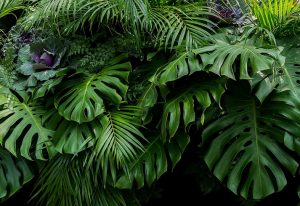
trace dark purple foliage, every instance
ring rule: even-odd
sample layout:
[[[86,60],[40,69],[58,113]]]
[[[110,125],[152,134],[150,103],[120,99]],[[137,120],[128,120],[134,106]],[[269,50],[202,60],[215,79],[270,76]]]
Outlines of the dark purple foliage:
[[[40,63],[45,64],[50,67],[52,67],[54,63],[54,56],[46,52],[44,52],[40,57]]]
[[[50,67],[52,67],[54,64],[54,56],[46,52],[45,52],[41,54],[37,53],[33,53],[32,58],[32,60],[36,63],[38,63],[46,65]]]

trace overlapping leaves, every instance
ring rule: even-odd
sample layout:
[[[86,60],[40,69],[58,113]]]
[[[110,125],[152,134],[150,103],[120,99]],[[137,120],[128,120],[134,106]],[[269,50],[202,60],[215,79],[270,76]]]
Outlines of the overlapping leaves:
[[[161,175],[167,171],[168,167],[168,159],[170,159],[170,165],[174,168],[181,158],[184,151],[190,140],[188,135],[184,133],[180,133],[174,137],[171,142],[164,144],[162,141],[160,136],[155,136],[149,140],[149,143],[145,146],[145,150],[138,155],[136,159],[129,164],[128,172],[124,173],[118,181],[116,185],[119,188],[126,189],[132,188],[134,182],[136,182],[138,188],[142,188],[146,184],[149,186],[155,181],[159,179]]]
[[[131,67],[130,63],[121,63],[113,66],[102,69],[99,73],[94,74],[84,73],[77,74],[77,77],[69,80],[62,85],[62,89],[56,96],[55,105],[59,112],[65,119],[74,121],[80,123],[92,121],[94,119],[105,111],[105,100],[109,101],[116,105],[119,105],[127,91],[128,87],[126,83]]]
[[[9,151],[16,156],[20,154],[22,156],[28,159],[36,158],[41,160],[45,159],[43,152],[45,146],[49,144],[49,139],[53,136],[54,132],[44,127],[42,123],[41,116],[46,113],[47,109],[41,103],[35,102],[30,102],[27,95],[21,100],[7,89],[2,88],[0,92],[0,104],[3,108],[0,112],[0,125],[1,129],[0,134],[0,140],[2,145]]]
[[[224,85],[222,85],[221,81],[217,81],[211,80],[212,81],[207,81],[191,84],[191,87],[185,88],[183,92],[179,92],[174,98],[170,99],[165,103],[162,117],[161,130],[162,137],[165,142],[168,136],[171,138],[175,135],[179,128],[181,120],[182,119],[184,124],[184,128],[187,128],[188,125],[196,120],[196,108],[200,107],[202,111],[201,120],[202,124],[204,121],[205,111],[215,100],[219,105],[222,94],[225,92]]]

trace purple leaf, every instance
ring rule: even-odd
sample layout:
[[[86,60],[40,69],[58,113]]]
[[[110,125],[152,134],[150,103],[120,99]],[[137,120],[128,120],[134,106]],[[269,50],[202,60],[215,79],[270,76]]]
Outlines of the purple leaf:
[[[53,66],[54,61],[54,57],[50,54],[49,54],[46,52],[44,52],[40,57],[40,63],[46,64],[46,65],[51,67],[52,66]]]

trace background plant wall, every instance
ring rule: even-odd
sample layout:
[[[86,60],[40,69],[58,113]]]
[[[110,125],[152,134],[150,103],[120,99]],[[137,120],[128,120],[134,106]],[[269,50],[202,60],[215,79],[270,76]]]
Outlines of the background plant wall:
[[[164,0],[2,0],[0,4],[0,40],[1,46],[0,77],[0,199],[4,204],[25,193],[24,205],[72,206],[77,205],[126,206],[159,204],[163,198],[165,185],[172,185],[168,177],[180,185],[183,181],[193,179],[202,197],[220,193],[227,194],[241,205],[259,205],[276,194],[290,193],[292,204],[297,204],[300,191],[299,180],[300,128],[300,41],[299,36],[300,4],[294,0],[248,0],[244,1]]]

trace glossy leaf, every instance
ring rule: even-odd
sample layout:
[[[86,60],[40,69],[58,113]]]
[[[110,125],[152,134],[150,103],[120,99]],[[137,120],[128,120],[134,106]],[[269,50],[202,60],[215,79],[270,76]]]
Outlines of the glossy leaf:
[[[157,77],[158,81],[160,84],[164,84],[167,82],[173,81],[179,79],[184,76],[190,75],[198,71],[202,71],[204,68],[200,61],[199,60],[194,53],[190,52],[183,52],[185,53],[181,53],[178,55],[174,56],[172,60],[165,66],[160,70]]]
[[[55,132],[44,127],[42,123],[41,116],[46,113],[47,109],[40,103],[32,102],[28,101],[28,96],[26,95],[22,102],[13,94],[7,90],[5,91],[1,90],[0,93],[0,106],[4,107],[0,111],[0,141],[3,146],[9,151],[16,156],[20,154],[22,156],[28,159],[36,158],[37,159],[44,160],[43,150],[46,149],[50,139]]]
[[[251,79],[253,75],[261,71],[268,70],[272,69],[274,65],[278,59],[280,54],[280,50],[276,48],[272,49],[260,47],[257,47],[253,41],[253,40],[234,41],[234,38],[228,35],[221,34],[215,37],[215,43],[211,45],[202,47],[194,50],[193,51],[196,55],[200,55],[203,63],[205,65],[205,69],[216,74],[225,76],[232,79]]]
[[[253,97],[241,93],[237,93],[227,97],[225,114],[207,126],[202,135],[204,142],[212,141],[205,157],[205,161],[216,177],[225,183],[229,189],[245,198],[261,199],[277,191],[281,191],[287,183],[284,172],[287,171],[294,175],[298,167],[298,163],[287,151],[283,143],[284,137],[286,133],[294,137],[299,136],[300,111],[286,101],[277,94],[264,101],[263,105],[259,105]]]
[[[195,122],[196,118],[196,113],[197,107],[201,107],[202,113],[201,120],[203,125],[205,116],[205,111],[215,100],[219,105],[222,96],[225,91],[225,89],[221,82],[212,80],[208,82],[201,82],[192,84],[190,87],[184,89],[182,93],[178,91],[176,96],[165,103],[163,111],[161,127],[161,132],[163,141],[167,141],[166,140],[169,135],[170,138],[174,137],[180,126],[181,119],[183,120],[184,128],[187,128],[189,124]]]
[[[89,74],[83,73],[77,76],[77,78],[72,79],[63,84],[61,92],[56,95],[55,105],[61,115],[68,120],[71,120],[80,123],[86,122],[90,122],[105,111],[105,100],[109,101],[116,105],[119,105],[127,91],[128,87],[126,83],[131,67],[130,63],[122,63],[109,67],[105,68],[96,74]]]
[[[10,197],[12,195],[22,188],[22,186],[31,180],[34,176],[30,167],[30,166],[24,159],[20,158],[16,158],[11,155],[8,151],[5,151],[2,147],[0,150],[0,198],[2,199]]]

